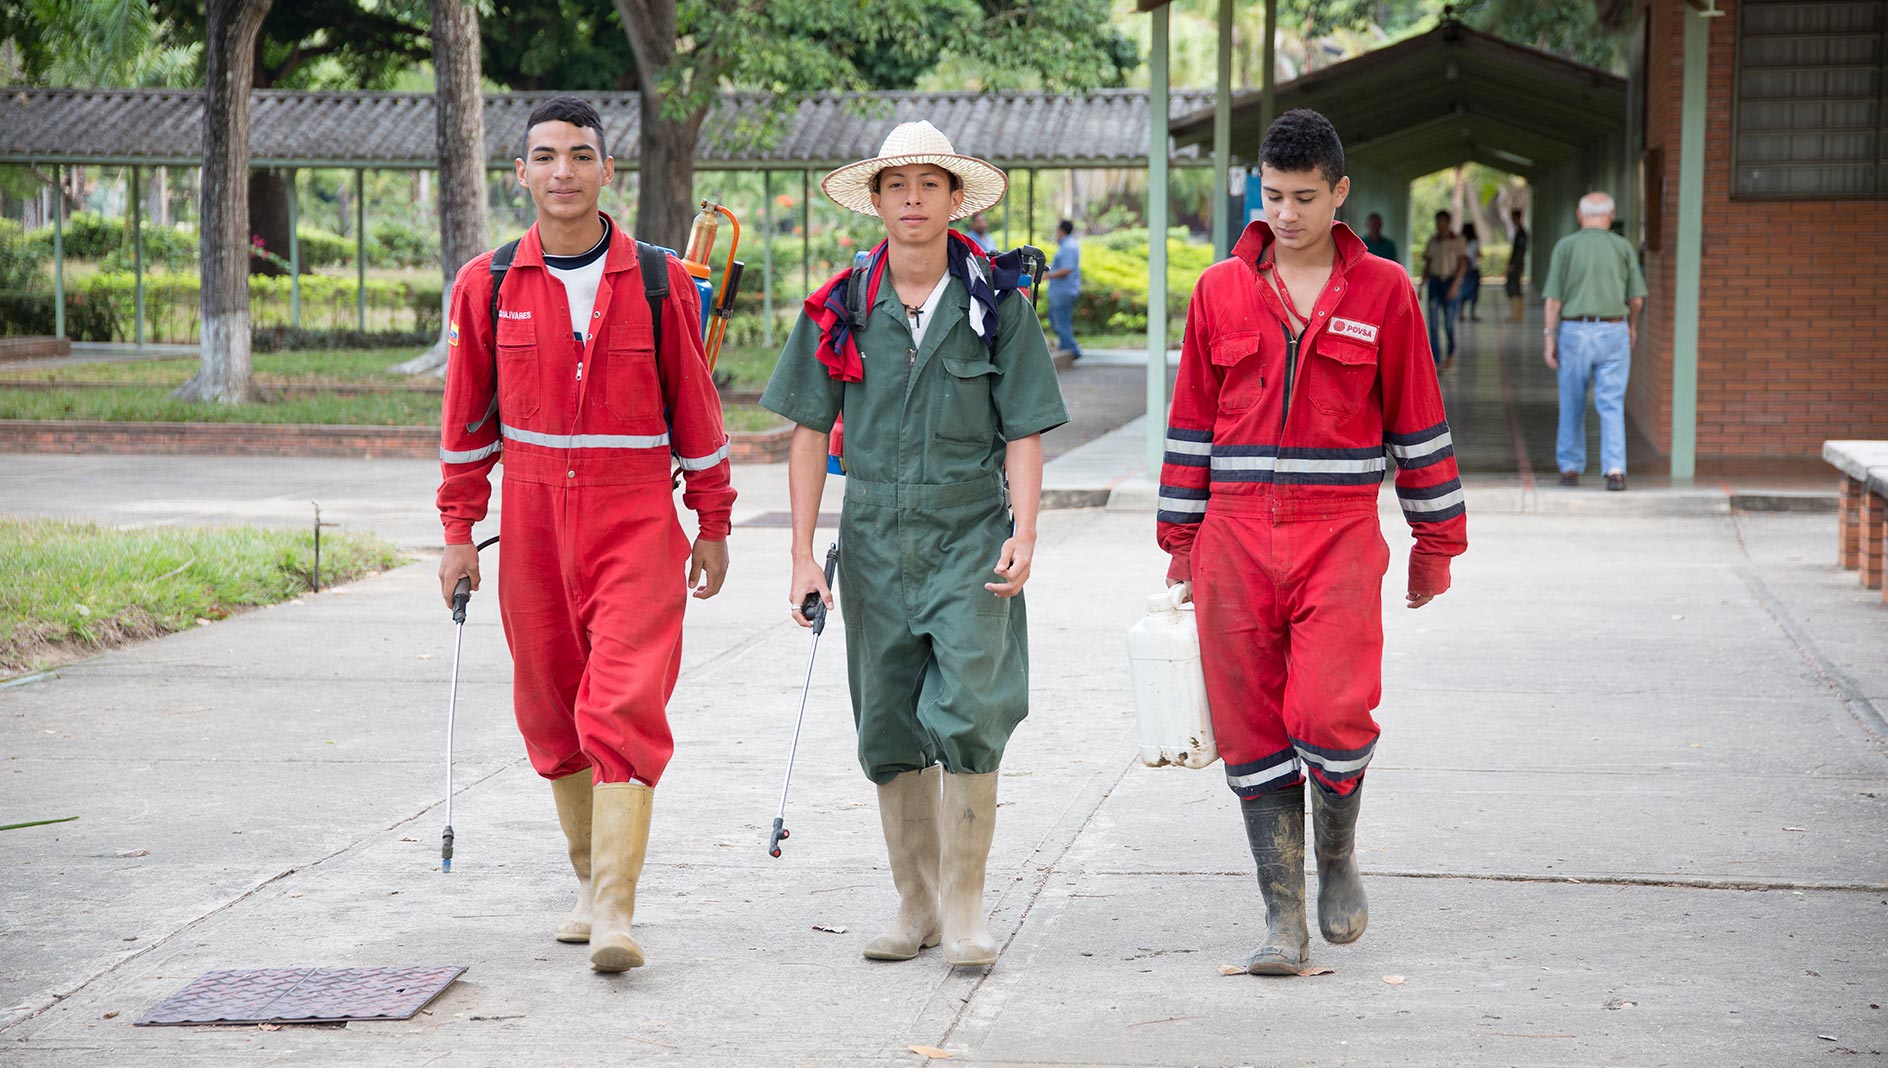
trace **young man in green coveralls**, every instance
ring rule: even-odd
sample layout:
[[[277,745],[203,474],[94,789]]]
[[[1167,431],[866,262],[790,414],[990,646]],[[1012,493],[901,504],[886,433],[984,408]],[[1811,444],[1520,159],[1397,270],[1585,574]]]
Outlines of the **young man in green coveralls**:
[[[843,414],[844,499],[838,576],[847,639],[849,680],[862,768],[875,784],[900,909],[894,923],[863,950],[871,960],[906,960],[941,942],[951,966],[991,965],[998,953],[981,904],[986,862],[993,835],[998,767],[1009,735],[1028,712],[1028,674],[1024,585],[1031,574],[1042,473],[1040,434],[1069,419],[1042,332],[1027,295],[991,289],[991,261],[951,234],[948,224],[994,205],[1007,188],[1004,173],[980,159],[959,155],[941,133],[922,121],[895,128],[877,157],[839,168],[823,179],[822,189],[841,206],[884,219],[887,237],[867,268],[849,279],[871,295],[856,323],[825,298],[849,284],[842,274],[814,295],[787,342],[761,404],[798,424],[789,454],[793,571],[787,604],[803,626],[798,607],[811,592],[833,605],[813,545],[834,419]],[[832,331],[835,314],[852,328],[849,341]]]

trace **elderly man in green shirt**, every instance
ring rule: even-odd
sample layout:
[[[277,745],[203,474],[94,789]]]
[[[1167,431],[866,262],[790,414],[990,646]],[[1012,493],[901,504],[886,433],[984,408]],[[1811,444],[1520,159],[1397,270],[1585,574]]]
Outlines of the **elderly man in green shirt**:
[[[1626,489],[1624,402],[1637,328],[1647,290],[1635,249],[1626,239],[1610,232],[1616,208],[1609,194],[1592,191],[1579,201],[1581,229],[1556,243],[1545,288],[1545,363],[1558,371],[1560,403],[1556,453],[1561,486],[1575,487],[1586,466],[1586,396],[1590,386],[1601,423],[1601,467],[1609,492]]]
[[[1010,735],[1028,711],[1028,660],[1023,589],[1031,570],[1043,465],[1040,434],[1069,420],[1040,324],[1019,283],[1015,254],[993,259],[948,225],[999,201],[1008,181],[994,165],[961,154],[928,122],[894,128],[878,156],[834,170],[821,187],[839,205],[884,220],[887,237],[863,267],[839,274],[809,298],[760,403],[798,424],[789,454],[793,572],[788,606],[804,626],[799,607],[811,592],[833,603],[812,548],[834,420],[844,418],[840,457],[846,477],[837,575],[846,630],[849,681],[861,765],[876,787],[900,911],[891,926],[863,948],[871,960],[907,960],[940,943],[951,967],[994,964],[998,951],[982,906],[986,861],[993,837],[998,767]]]

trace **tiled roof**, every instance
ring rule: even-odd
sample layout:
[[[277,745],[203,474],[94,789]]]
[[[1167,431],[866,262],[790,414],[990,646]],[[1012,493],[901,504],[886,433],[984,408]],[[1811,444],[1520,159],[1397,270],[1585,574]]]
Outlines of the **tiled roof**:
[[[821,93],[802,100],[777,141],[763,151],[741,134],[759,122],[767,98],[758,94],[727,93],[704,125],[696,156],[698,169],[827,168],[873,154],[894,123],[923,116],[943,130],[959,150],[1007,167],[1145,166],[1147,155],[1147,91],[1114,89],[1072,94],[1035,91],[923,93]],[[70,162],[193,165],[201,161],[202,92],[189,90],[117,90],[4,89],[0,91],[0,162]],[[435,165],[434,102],[430,94],[261,91],[251,95],[252,164],[428,168]],[[488,94],[485,99],[487,157],[499,167],[511,161],[531,108],[550,93]],[[603,116],[608,147],[620,165],[634,166],[639,136],[640,99],[633,93],[586,94]],[[1174,91],[1169,113],[1176,118],[1211,105],[1211,92]],[[1198,149],[1178,151],[1177,162],[1200,162]]]

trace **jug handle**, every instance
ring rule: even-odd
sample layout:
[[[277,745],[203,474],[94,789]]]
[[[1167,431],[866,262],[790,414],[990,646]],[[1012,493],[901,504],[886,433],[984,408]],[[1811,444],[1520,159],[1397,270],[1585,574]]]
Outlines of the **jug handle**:
[[[1168,596],[1171,607],[1174,611],[1181,611],[1183,604],[1191,600],[1191,581],[1184,581],[1168,588]]]

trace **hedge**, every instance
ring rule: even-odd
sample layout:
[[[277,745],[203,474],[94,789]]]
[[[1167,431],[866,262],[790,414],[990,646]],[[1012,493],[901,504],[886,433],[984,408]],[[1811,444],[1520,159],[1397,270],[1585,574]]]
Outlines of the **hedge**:
[[[102,271],[73,285],[67,295],[67,336],[78,341],[131,341],[135,324],[135,278],[129,273]],[[419,283],[369,279],[366,288],[369,332],[394,330],[404,334],[436,336],[440,329],[443,284],[437,279]],[[197,339],[201,300],[198,276],[159,271],[145,277],[146,341],[162,343],[194,343]],[[306,274],[301,280],[301,326],[308,331],[344,331],[358,329],[356,280]],[[46,335],[55,332],[54,297],[48,290],[0,290],[0,335]],[[291,320],[291,278],[254,276],[249,279],[251,321],[256,330],[288,326]]]

